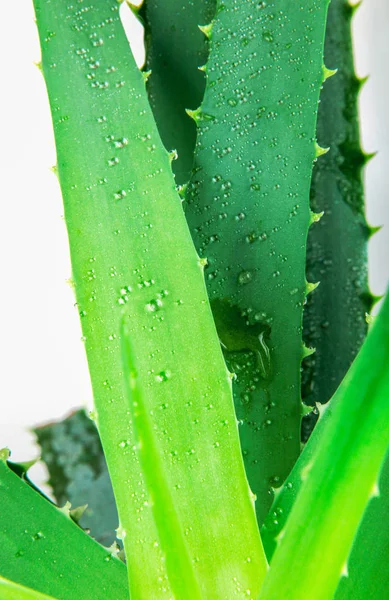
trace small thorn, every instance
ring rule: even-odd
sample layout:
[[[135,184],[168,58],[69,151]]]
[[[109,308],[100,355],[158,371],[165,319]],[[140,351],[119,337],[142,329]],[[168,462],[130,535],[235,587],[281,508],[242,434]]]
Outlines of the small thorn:
[[[380,226],[368,226],[368,234],[369,238],[370,238],[378,232],[383,228],[383,225],[378,225]]]
[[[376,316],[371,314],[367,312],[365,312],[365,320],[368,325],[371,326],[374,322],[376,318]]]
[[[316,401],[315,407],[316,405],[316,410],[317,410],[319,414],[319,418],[321,418],[328,408],[330,403],[328,402],[324,404],[317,402]]]
[[[275,488],[272,486],[271,485],[270,490],[273,496],[273,504],[277,499],[278,497],[281,493],[283,489],[283,486],[277,487],[279,488]]]
[[[42,62],[40,61],[32,63],[39,69],[41,73],[43,73]]]
[[[185,199],[185,198],[188,185],[187,183],[185,184],[183,184],[176,186],[177,191],[183,202]]]
[[[323,82],[325,81],[336,74],[338,71],[338,69],[328,69],[323,63]]]
[[[207,65],[205,64],[203,65],[198,67],[198,71],[199,70],[205,73],[207,72]]]
[[[380,497],[380,491],[379,487],[378,482],[375,482],[372,489],[370,494],[370,498]]]
[[[208,265],[208,262],[207,258],[203,257],[204,258],[199,258],[198,261],[200,265],[203,269]]]
[[[237,376],[236,373],[232,372],[230,372],[227,368],[227,374],[230,381],[232,381],[236,380]]]
[[[200,30],[206,37],[209,41],[211,38],[213,26],[213,23],[211,22],[210,24],[202,26],[200,24],[198,27]]]
[[[75,282],[73,278],[71,276],[70,278],[66,280],[66,284],[68,284],[74,291],[75,289]]]
[[[194,120],[197,125],[200,120],[201,116],[201,107],[197,107],[199,108],[195,109],[196,110],[186,109],[186,114],[187,112],[188,116]]]
[[[278,534],[275,538],[275,539],[278,545],[281,542],[285,534],[285,528],[286,527],[282,528]]]
[[[138,18],[139,16],[140,11],[142,7],[142,5],[136,5],[132,4],[129,0],[127,0],[126,3],[129,8],[134,15]],[[123,0],[119,0],[121,4],[123,1]]]
[[[327,154],[330,149],[329,147],[325,148],[320,146],[319,145],[316,141],[315,144],[315,158],[319,158],[321,156]]]
[[[89,412],[89,417],[93,422],[97,423],[98,421],[98,416],[97,411],[93,410]]]
[[[6,462],[9,458],[11,454],[11,453],[9,449],[5,447],[0,450],[0,461]]]
[[[73,521],[78,524],[81,518],[85,512],[89,504],[85,504],[70,510],[70,516]]]
[[[307,280],[306,285],[306,295],[310,294],[312,292],[320,285],[320,281],[319,281],[315,283],[309,282]]]
[[[109,547],[104,547],[109,553],[112,557],[117,558],[119,557],[119,552],[120,554],[121,550],[119,546],[115,540]]]
[[[312,348],[308,347],[304,344],[303,343],[302,350],[302,360],[303,360],[314,353],[316,350],[316,348]]]
[[[369,79],[370,77],[370,75],[366,75],[366,76],[361,78],[357,78],[357,80],[359,85],[359,89],[361,89]]]
[[[63,513],[66,517],[71,518],[70,512],[71,508],[71,504],[68,500],[63,507],[58,507],[59,512]]]
[[[176,150],[172,150],[172,151],[168,153],[170,163],[170,165],[173,161],[178,159],[178,154]]]
[[[152,71],[150,70],[146,71],[142,71],[143,80],[145,84],[147,83],[152,73]]]
[[[315,407],[313,406],[306,405],[303,403],[301,403],[301,416],[303,417],[308,415],[315,411]]]
[[[362,3],[362,0],[358,0],[360,1],[354,4],[350,4],[350,2],[348,5],[351,11],[351,14],[354,15],[357,10],[358,10]]]
[[[321,213],[316,213],[312,211],[310,211],[311,221],[310,220],[310,225],[311,225],[320,221],[320,220],[324,214],[324,211],[320,212]]]
[[[58,165],[52,165],[54,166],[50,167],[50,171],[52,171],[52,173],[58,177]]]
[[[371,294],[371,300],[373,304],[373,306],[382,300],[385,296],[385,294],[379,295]]]
[[[370,153],[363,153],[364,159],[364,163],[366,164],[375,157],[378,153],[379,152],[374,152]]]
[[[125,539],[126,535],[126,531],[120,524],[119,527],[115,530],[116,532],[116,537],[122,541]]]
[[[16,471],[19,476],[23,479],[25,474],[29,471],[29,469],[39,462],[40,458],[37,458],[32,460],[23,462],[12,463],[12,469]]]
[[[349,575],[347,561],[343,566],[341,572],[341,576],[344,577],[348,577]]]

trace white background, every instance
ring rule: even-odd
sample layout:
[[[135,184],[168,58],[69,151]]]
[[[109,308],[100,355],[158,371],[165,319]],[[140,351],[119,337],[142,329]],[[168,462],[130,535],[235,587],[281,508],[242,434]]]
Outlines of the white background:
[[[63,417],[76,407],[91,406],[92,396],[77,311],[72,290],[66,281],[71,275],[65,227],[62,217],[62,202],[56,178],[48,168],[56,163],[51,120],[43,77],[33,62],[39,62],[40,53],[31,0],[3,3],[0,34],[2,75],[1,104],[1,201],[0,236],[1,292],[0,296],[1,372],[0,447],[11,447],[13,460],[27,460],[39,455],[33,437],[27,427]],[[389,279],[389,215],[387,191],[389,180],[389,42],[389,3],[385,0],[364,0],[354,19],[354,42],[358,76],[371,75],[360,96],[360,107],[363,147],[368,152],[379,151],[366,170],[366,198],[368,219],[371,224],[388,226],[371,239],[369,250],[370,282],[374,293],[383,294]],[[127,7],[122,6],[126,25],[138,63],[143,60],[142,30]],[[46,478],[43,466],[36,465],[33,476],[39,484]]]

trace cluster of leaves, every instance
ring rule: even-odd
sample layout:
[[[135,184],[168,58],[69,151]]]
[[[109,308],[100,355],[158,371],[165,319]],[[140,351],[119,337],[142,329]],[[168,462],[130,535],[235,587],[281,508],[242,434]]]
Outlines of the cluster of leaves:
[[[95,400],[94,424],[81,410],[63,422],[35,429],[59,509],[29,483],[26,465],[12,464],[6,450],[0,456],[1,537],[0,599],[183,599],[334,600],[384,599],[389,582],[384,553],[389,534],[382,526],[389,503],[389,459],[385,462],[389,439],[389,298],[385,301],[368,337],[365,317],[375,302],[367,286],[366,244],[373,231],[365,222],[361,173],[368,158],[359,146],[357,96],[361,83],[354,74],[350,28],[353,9],[343,0],[301,0],[297,7],[288,0],[147,0],[135,12],[145,25],[146,63],[143,73],[136,67],[121,22],[117,0],[34,0],[57,150],[57,171],[63,196],[76,295]]]

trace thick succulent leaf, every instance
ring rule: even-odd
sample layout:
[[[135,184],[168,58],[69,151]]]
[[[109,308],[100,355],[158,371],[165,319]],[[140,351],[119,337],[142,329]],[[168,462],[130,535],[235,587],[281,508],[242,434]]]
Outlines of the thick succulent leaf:
[[[16,583],[64,600],[104,600],[108,597],[117,600],[128,599],[127,575],[125,565],[92,539],[77,526],[66,512],[60,510],[35,491],[9,468],[4,460],[0,460],[0,575]]]
[[[323,68],[323,47],[328,0],[308,0],[297,7],[289,0],[260,2],[249,0],[228,0],[219,3],[217,17],[207,33],[210,37],[210,56],[206,68],[207,84],[203,103],[192,115],[199,127],[193,176],[186,195],[186,215],[200,256],[207,259],[206,281],[220,340],[229,369],[235,372],[234,393],[246,469],[251,487],[257,498],[257,518],[262,523],[271,502],[271,488],[279,486],[290,471],[300,451],[301,412],[300,379],[301,360],[306,353],[302,340],[302,311],[308,289],[305,277],[307,232],[312,220],[309,203],[309,194],[313,161],[320,151],[315,144],[316,116],[320,91],[325,75]]]
[[[321,144],[330,147],[330,151],[318,161],[314,169],[311,190],[311,208],[316,212],[325,211],[318,224],[310,229],[308,240],[307,263],[307,278],[311,281],[320,281],[320,287],[308,299],[304,314],[304,338],[307,344],[316,348],[316,352],[307,358],[303,365],[303,399],[307,404],[324,403],[331,398],[355,357],[367,332],[365,313],[370,312],[373,299],[368,289],[367,274],[367,242],[371,231],[367,225],[364,212],[364,198],[362,171],[368,157],[361,151],[359,139],[358,110],[358,95],[362,82],[356,78],[353,65],[351,30],[351,19],[354,8],[344,0],[332,0],[329,9],[325,46],[325,62],[327,66],[338,70],[335,77],[330,78],[322,90],[318,116],[317,134]],[[303,441],[309,436],[315,421],[313,414],[304,418]]]
[[[44,595],[30,588],[25,587],[8,580],[0,577],[0,600],[56,600],[51,596]]]
[[[261,533],[269,556],[275,548],[269,573],[260,595],[261,600],[285,598],[303,600],[313,597],[317,600],[332,600],[341,575],[347,571],[347,561],[356,532],[369,500],[378,493],[377,480],[389,443],[389,300],[388,296],[356,360],[319,421],[285,485],[279,494]]]
[[[379,496],[372,498],[367,508],[357,534],[347,566],[348,576],[341,579],[333,600],[386,600],[389,588],[389,571],[388,567],[389,535],[388,517],[389,513],[389,456],[387,455],[378,483]]]
[[[178,157],[173,166],[177,184],[185,184],[190,179],[196,136],[196,126],[184,109],[197,107],[202,99],[205,87],[205,76],[198,68],[207,61],[207,40],[198,27],[209,23],[215,12],[216,0],[145,0],[139,13],[145,26],[146,61],[145,70],[151,72],[147,85],[148,95],[163,143],[168,150],[176,149]]]
[[[95,424],[86,414],[84,410],[79,410],[63,420],[35,428],[34,432],[41,447],[42,453],[42,459],[47,465],[50,477],[48,482],[59,505],[64,505],[68,500],[74,507],[88,505],[79,521],[80,526],[89,531],[92,537],[104,545],[109,546],[115,541],[118,524],[117,511],[109,475],[99,436]]]
[[[151,411],[165,472],[204,598],[245,597],[247,588],[257,594],[266,566],[240,450],[229,375],[223,359],[205,289],[203,267],[195,251],[176,189],[169,156],[162,144],[149,106],[143,77],[136,66],[120,21],[117,0],[91,1],[83,6],[65,1],[34,0],[42,50],[42,65],[50,99],[57,150],[58,171],[64,202],[76,296],[82,324],[95,401],[97,423],[113,485],[120,521],[120,531],[127,557],[131,597],[135,599],[168,598],[172,596],[165,559],[139,458],[123,373],[120,337],[122,314],[126,318],[140,376],[147,391],[147,411]]]
[[[185,539],[185,534],[180,522],[179,515],[172,496],[165,470],[164,465],[158,450],[158,441],[155,428],[147,411],[144,389],[136,365],[136,361],[128,328],[124,322],[121,335],[124,374],[126,381],[128,402],[132,413],[141,465],[150,499],[162,549],[166,558],[166,566],[169,580],[175,598],[181,598],[191,600],[201,600],[202,596],[191,557],[189,546]]]

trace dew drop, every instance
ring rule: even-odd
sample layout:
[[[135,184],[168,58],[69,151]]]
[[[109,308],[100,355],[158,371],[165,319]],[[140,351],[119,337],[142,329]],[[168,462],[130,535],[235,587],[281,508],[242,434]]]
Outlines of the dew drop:
[[[247,284],[252,281],[253,275],[251,271],[247,271],[245,270],[240,273],[238,277],[238,282],[240,285],[244,285]]]

